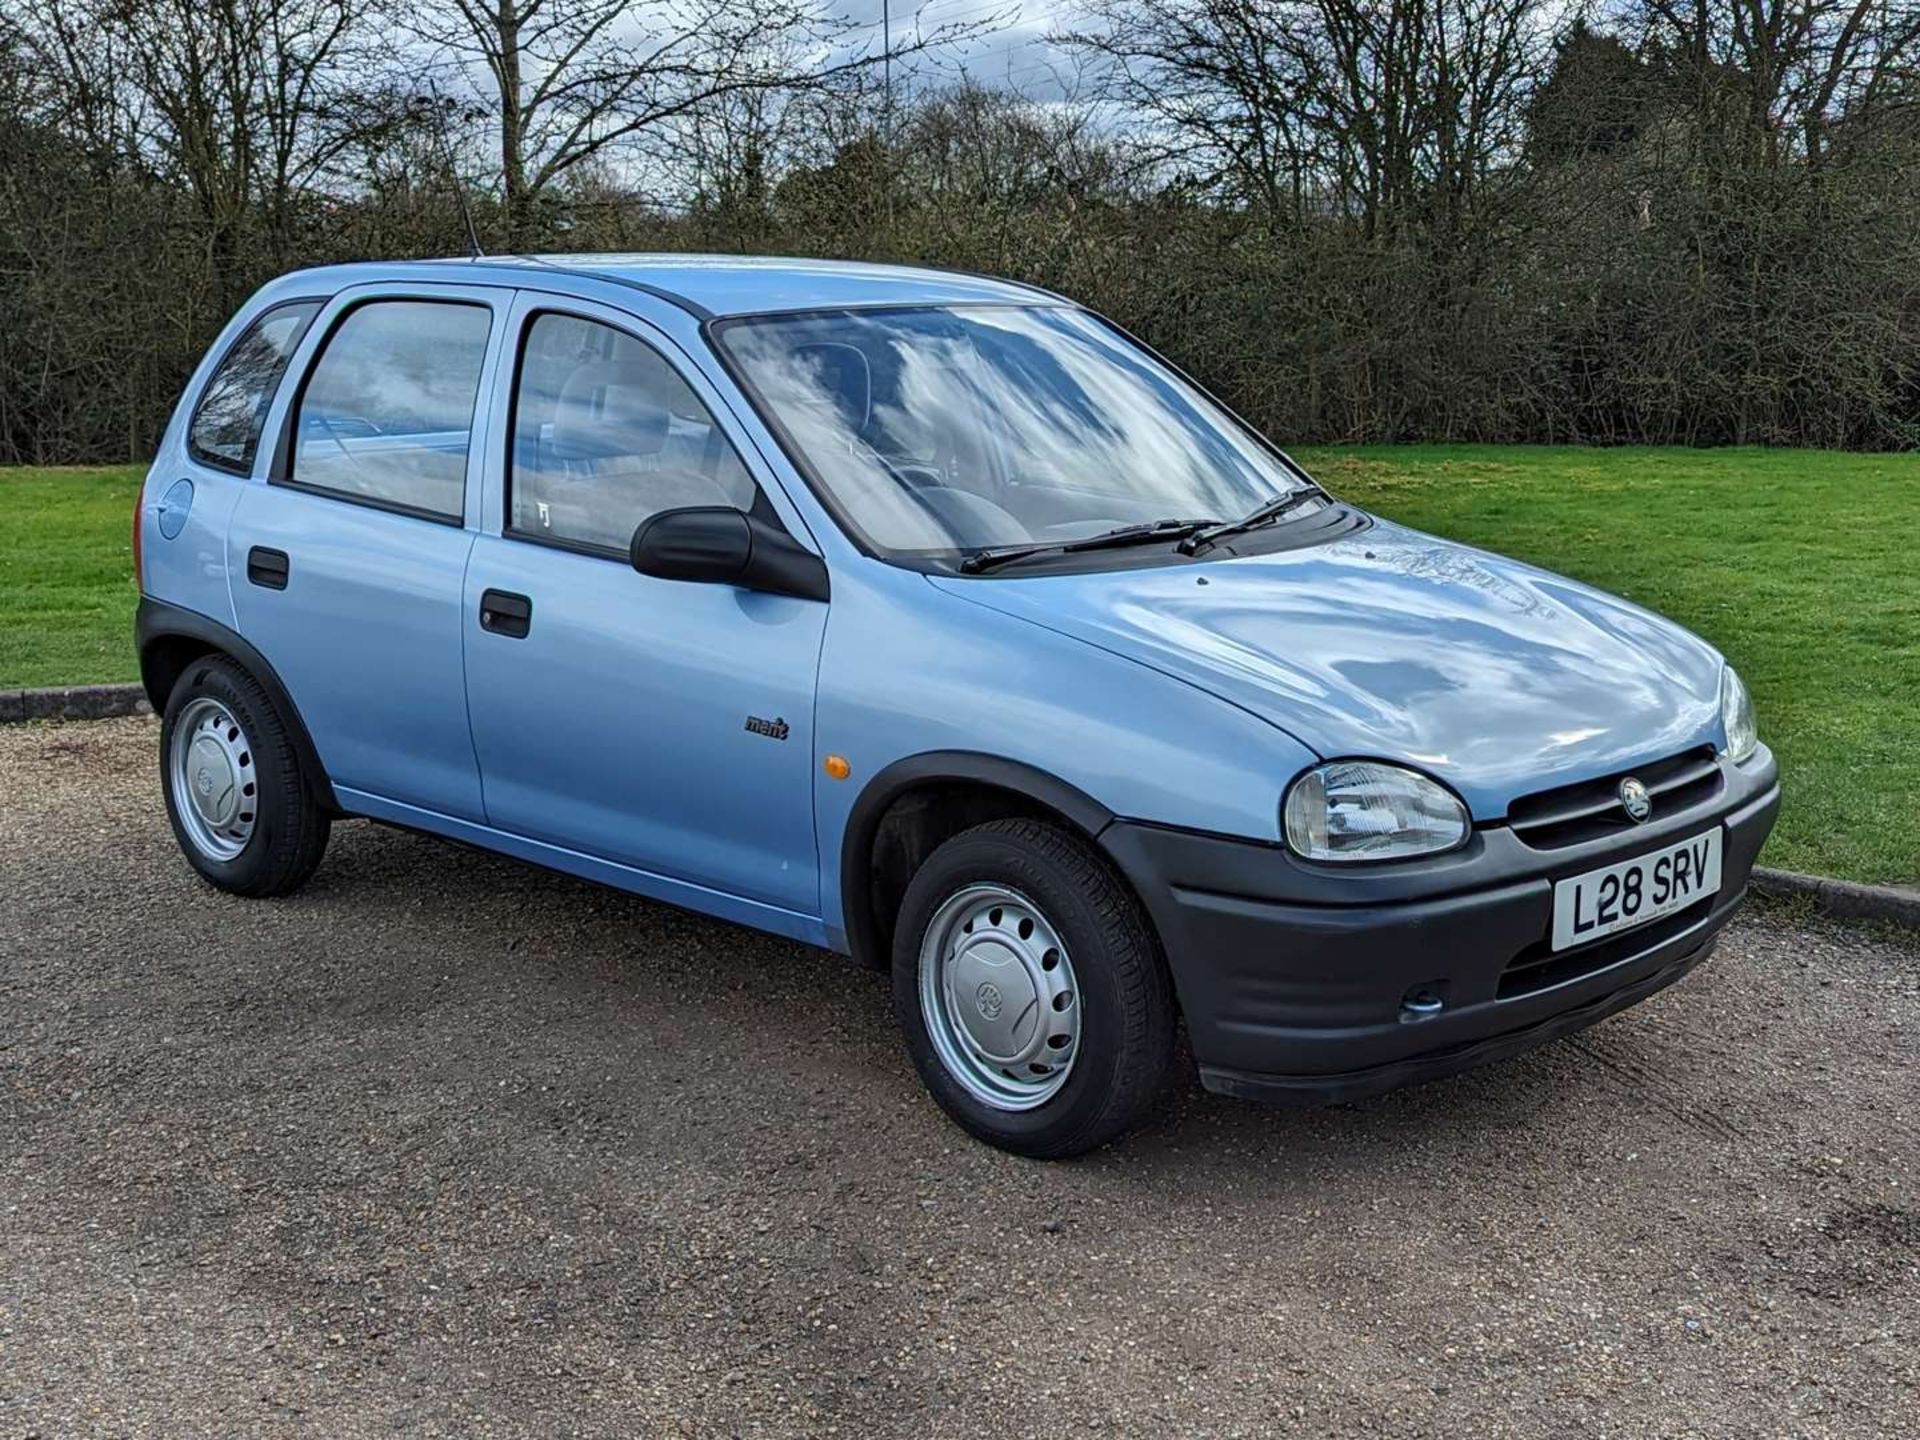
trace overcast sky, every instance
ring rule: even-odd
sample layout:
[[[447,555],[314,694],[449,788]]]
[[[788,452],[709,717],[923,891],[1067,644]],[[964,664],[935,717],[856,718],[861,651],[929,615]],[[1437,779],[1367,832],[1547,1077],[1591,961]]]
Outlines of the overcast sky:
[[[928,34],[948,25],[981,25],[986,32],[926,56],[913,57],[904,67],[919,77],[936,78],[940,71],[956,75],[962,70],[985,84],[1010,86],[1035,99],[1058,99],[1074,80],[1074,57],[1047,41],[1049,32],[1066,27],[1072,16],[1071,0],[893,0],[892,19],[896,46],[906,43],[917,27]],[[860,27],[848,40],[878,54],[881,50],[883,0],[838,0],[833,9]]]

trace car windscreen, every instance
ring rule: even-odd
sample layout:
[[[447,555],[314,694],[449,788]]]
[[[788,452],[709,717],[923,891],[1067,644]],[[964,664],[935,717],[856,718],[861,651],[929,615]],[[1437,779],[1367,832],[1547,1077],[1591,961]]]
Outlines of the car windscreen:
[[[995,305],[862,310],[749,317],[720,323],[715,336],[757,405],[846,524],[874,552],[890,556],[940,556],[1010,545],[1071,541],[1123,526],[1163,520],[1234,519],[1307,482],[1202,393],[1097,317],[1070,307]]]

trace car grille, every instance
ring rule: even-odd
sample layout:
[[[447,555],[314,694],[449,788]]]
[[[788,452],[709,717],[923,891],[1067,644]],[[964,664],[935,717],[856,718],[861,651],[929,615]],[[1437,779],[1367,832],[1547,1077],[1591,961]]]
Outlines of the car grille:
[[[1724,778],[1715,751],[1708,745],[1650,764],[1598,779],[1534,793],[1514,801],[1509,808],[1508,823],[1517,838],[1534,849],[1555,849],[1603,837],[1634,828],[1618,794],[1621,782],[1630,776],[1640,778],[1653,798],[1653,818],[1663,818],[1702,806],[1717,798],[1724,788]]]
[[[1718,897],[1708,895],[1692,905],[1658,921],[1635,927],[1598,941],[1556,953],[1546,938],[1517,953],[1501,975],[1496,994],[1500,1000],[1517,998],[1603,970],[1664,943],[1685,932],[1710,914]]]

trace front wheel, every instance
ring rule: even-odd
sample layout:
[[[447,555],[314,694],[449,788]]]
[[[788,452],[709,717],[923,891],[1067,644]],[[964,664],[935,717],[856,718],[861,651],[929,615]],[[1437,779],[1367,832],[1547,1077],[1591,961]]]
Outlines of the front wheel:
[[[1175,1006],[1156,940],[1135,898],[1091,846],[1068,830],[1034,820],[1002,820],[975,827],[947,841],[928,858],[909,884],[896,925],[893,962],[894,1007],[916,1067],[942,1109],[976,1137],[1017,1154],[1061,1159],[1099,1147],[1139,1122],[1164,1086],[1172,1052]]]
[[[222,890],[249,896],[279,896],[300,887],[317,868],[328,840],[330,821],[303,772],[288,726],[265,689],[242,667],[223,656],[208,656],[190,662],[177,681],[164,712],[160,743],[163,787],[168,814],[179,846],[196,871]]]

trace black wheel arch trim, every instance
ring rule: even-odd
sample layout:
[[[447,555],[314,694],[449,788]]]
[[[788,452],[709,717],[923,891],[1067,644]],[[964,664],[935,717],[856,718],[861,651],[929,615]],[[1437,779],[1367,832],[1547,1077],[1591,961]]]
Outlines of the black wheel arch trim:
[[[268,693],[285,718],[304,771],[321,805],[335,816],[343,813],[304,721],[287,688],[265,656],[229,627],[203,614],[143,595],[139,601],[135,629],[143,686],[156,715],[164,715],[168,697],[153,659],[157,643],[170,638],[183,638],[206,645],[209,650],[224,653],[247,669]]]
[[[856,798],[842,833],[839,875],[843,928],[851,955],[871,962],[879,943],[880,927],[867,901],[868,864],[882,819],[895,800],[912,789],[931,784],[973,783],[1008,792],[1061,814],[1093,840],[1115,821],[1114,813],[1075,786],[1039,768],[983,752],[953,750],[926,752],[897,760],[873,775]]]

